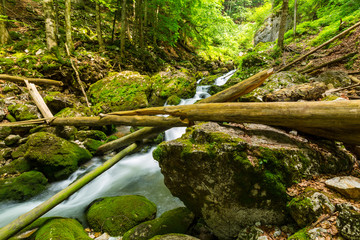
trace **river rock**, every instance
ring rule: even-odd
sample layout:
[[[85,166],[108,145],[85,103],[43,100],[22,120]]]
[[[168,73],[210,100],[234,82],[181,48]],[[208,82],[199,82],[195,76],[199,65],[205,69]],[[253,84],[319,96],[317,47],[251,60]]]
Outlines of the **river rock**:
[[[340,204],[336,206],[339,210],[339,215],[337,219],[337,226],[340,233],[345,239],[352,240],[356,240],[360,239],[360,210],[349,204],[345,203],[346,204]]]
[[[156,205],[144,197],[143,196],[127,195],[126,196],[110,197],[101,198],[94,201],[89,207],[86,213],[86,218],[89,225],[92,228],[96,231],[108,232],[110,235],[115,236],[121,235],[137,225],[141,223],[154,218],[156,214]]]
[[[169,233],[186,233],[190,226],[194,220],[194,215],[191,211],[184,207],[180,207],[166,212],[162,214],[159,218],[142,223],[133,228],[124,234],[123,240],[146,240],[151,238],[157,235],[161,235]]]
[[[278,90],[270,93],[266,94],[263,99],[266,102],[273,102],[294,101],[302,100],[313,101],[318,100],[327,89],[327,87],[325,83],[319,82],[315,82],[313,83],[307,83],[296,85]]]
[[[266,224],[282,224],[285,220],[287,199],[286,188],[296,181],[306,178],[310,178],[321,173],[336,173],[352,169],[355,160],[353,156],[336,144],[315,143],[301,137],[288,134],[283,131],[262,125],[246,124],[242,127],[221,126],[216,123],[204,123],[187,129],[186,133],[179,139],[161,143],[153,153],[155,159],[159,161],[166,185],[174,196],[179,197],[190,210],[204,219],[215,235],[222,239],[230,239],[236,236],[244,227],[259,222]]]
[[[0,201],[9,200],[22,200],[20,201],[26,200],[38,194],[45,189],[47,184],[47,180],[43,174],[39,172],[35,171],[29,171],[31,172],[26,172],[16,177],[8,178],[0,181]]]
[[[25,151],[25,159],[35,168],[42,172],[48,179],[52,181],[64,179],[77,169],[79,165],[91,159],[92,155],[85,149],[81,148],[77,145],[66,140],[58,137],[50,133],[44,132],[38,132],[30,135],[26,144],[22,147]]]
[[[199,240],[201,239],[192,236],[181,234],[165,234],[167,235],[162,235],[156,236],[150,239],[151,240]]]
[[[149,106],[148,98],[151,92],[151,87],[152,87],[150,79],[148,76],[142,75],[136,72],[124,71],[98,81],[90,86],[89,91],[90,100],[94,107],[95,111],[107,113],[108,112],[127,110],[142,108]]]
[[[317,192],[308,192],[303,195],[299,197],[294,198],[290,201],[288,205],[289,211],[292,217],[300,227],[305,227],[305,226],[314,222],[323,214],[329,214],[335,212],[335,206],[329,201],[328,197],[321,193]]]
[[[19,135],[10,135],[5,138],[5,142],[6,146],[12,146],[17,144],[21,138]]]
[[[149,102],[151,106],[163,106],[169,97],[175,95],[181,98],[190,98],[195,95],[196,87],[196,80],[194,76],[189,72],[185,69],[178,70],[168,69],[169,70],[158,73],[151,78],[152,84],[152,91]]]
[[[360,197],[360,179],[352,176],[342,176],[340,177],[336,177],[325,181],[326,186],[330,188],[334,189],[342,194],[347,197],[354,199],[359,199]]]
[[[87,234],[84,230],[82,226],[78,221],[74,219],[64,218],[56,218],[47,221],[36,231],[34,239],[37,240],[63,239],[66,240],[93,240]]]

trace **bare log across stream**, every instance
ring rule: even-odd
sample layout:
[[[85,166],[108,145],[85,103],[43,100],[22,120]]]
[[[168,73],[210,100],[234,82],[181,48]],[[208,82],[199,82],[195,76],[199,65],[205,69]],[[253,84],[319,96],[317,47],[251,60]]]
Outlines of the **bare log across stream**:
[[[24,80],[28,80],[31,84],[32,83],[39,85],[50,85],[63,86],[63,82],[49,79],[33,78],[21,77],[17,76],[13,76],[5,74],[0,74],[0,80],[8,81],[13,82],[20,83],[24,83]]]

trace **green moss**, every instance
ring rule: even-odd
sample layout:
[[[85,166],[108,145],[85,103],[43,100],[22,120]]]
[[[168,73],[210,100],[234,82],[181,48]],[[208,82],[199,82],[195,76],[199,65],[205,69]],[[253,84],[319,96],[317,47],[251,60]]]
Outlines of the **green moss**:
[[[119,138],[118,137],[114,135],[112,135],[108,137],[105,142],[107,143],[115,140]]]
[[[104,144],[104,142],[97,140],[89,138],[84,141],[84,145],[86,148],[91,154],[95,154],[97,150],[100,146]]]
[[[7,200],[25,200],[30,198],[38,194],[45,189],[45,187],[47,184],[47,180],[43,174],[39,172],[35,171],[29,171],[31,172],[26,172],[17,177],[5,179],[6,180],[0,180],[0,201]]]
[[[148,220],[153,219],[156,213],[156,208],[155,204],[151,202],[142,196],[138,196],[128,195],[129,196],[109,197],[96,200],[89,208],[86,214],[86,216],[89,226],[96,231],[108,232],[109,234],[114,236],[121,235],[127,231],[140,223]]]
[[[11,114],[7,114],[6,117],[7,120],[11,122],[16,122],[16,120]]]
[[[0,127],[0,140],[3,140],[4,139],[11,134],[12,131],[10,127],[6,127],[6,126],[4,127]]]
[[[170,96],[167,100],[167,105],[178,105],[181,101],[181,97],[180,99],[177,95],[174,95]]]
[[[36,114],[32,113],[27,105],[19,104],[15,104],[17,105],[10,105],[8,108],[9,112],[14,116],[16,120],[21,121],[27,120],[36,119],[38,118]]]
[[[288,240],[310,240],[310,239],[307,233],[307,228],[304,228],[302,229],[289,237]]]
[[[168,211],[163,214],[158,218],[143,223],[133,228],[124,234],[123,240],[146,240],[151,238],[157,235],[161,235],[171,233],[186,233],[192,223],[194,219],[194,214],[186,208],[182,207],[183,208],[178,208]]]
[[[31,167],[28,161],[27,161],[23,158],[19,158],[15,160],[4,166],[0,168],[0,175],[5,174],[3,173],[12,174],[23,173],[31,170]]]
[[[59,218],[55,218],[57,219],[52,219],[47,221],[36,233],[35,240],[46,240],[50,239],[59,240],[91,240],[91,239],[84,230],[81,224],[77,220],[73,219]]]
[[[97,130],[90,130],[86,131],[78,131],[75,136],[75,138],[81,141],[83,141],[88,138],[90,138],[96,140],[106,140],[107,138],[106,134],[104,132]]]
[[[56,136],[52,134],[44,132],[38,132],[40,133],[35,133],[30,136],[26,144],[27,148],[25,155],[25,159],[27,159],[33,166],[38,168],[42,172],[51,180],[58,180],[66,178],[73,172],[77,169],[78,165],[90,159],[92,156],[87,150],[79,147],[75,144],[67,141]]]
[[[28,226],[23,229],[13,237],[8,240],[18,240],[19,238],[22,239],[19,237],[29,231],[31,231],[31,235],[30,233],[26,234],[27,237],[24,239],[33,239],[34,235],[34,232],[35,234],[37,230],[47,222],[52,219],[54,219],[54,217],[44,217],[36,220]]]

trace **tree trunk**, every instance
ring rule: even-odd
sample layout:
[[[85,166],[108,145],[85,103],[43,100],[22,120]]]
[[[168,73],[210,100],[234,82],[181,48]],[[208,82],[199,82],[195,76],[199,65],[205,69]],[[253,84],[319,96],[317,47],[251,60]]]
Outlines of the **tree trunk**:
[[[294,29],[293,27],[294,38],[296,41],[295,36],[296,38],[296,34],[297,18],[297,0],[295,0],[294,3]]]
[[[281,15],[280,26],[278,38],[278,46],[282,51],[284,48],[284,36],[286,29],[286,25],[288,13],[288,1],[290,0],[283,0]]]
[[[102,52],[105,50],[104,44],[102,36],[101,25],[101,19],[100,4],[97,0],[96,3],[96,32],[98,37],[99,47],[99,51]]]
[[[122,0],[121,18],[121,24],[120,37],[120,41],[121,47],[120,45],[121,58],[125,58],[125,37],[127,26],[126,27],[127,20],[126,22],[127,14],[126,16],[127,11],[126,6],[127,8],[126,1],[127,0]]]
[[[63,86],[63,82],[49,79],[34,78],[30,78],[15,76],[13,76],[5,74],[0,74],[0,80],[8,81],[13,82],[20,83],[24,83],[24,80],[27,80],[32,83],[39,85],[50,85]]]
[[[139,47],[142,49],[144,45],[143,28],[143,0],[137,0],[136,3],[136,7],[137,27],[137,35]]]
[[[113,23],[112,30],[111,41],[113,44],[115,37],[116,21],[117,20],[118,10],[116,10],[114,14]]]
[[[74,49],[74,47],[72,39],[72,34],[71,17],[71,0],[65,0],[65,16],[66,34],[66,42],[68,47],[71,53]]]
[[[10,39],[10,36],[6,27],[6,22],[0,20],[0,45],[8,43]],[[6,15],[5,6],[5,0],[2,0],[0,3],[0,15]]]
[[[56,34],[56,27],[54,19],[54,17],[53,0],[44,0],[43,3],[43,8],[45,19],[45,26],[46,36],[47,48],[50,52],[54,47],[57,47]]]

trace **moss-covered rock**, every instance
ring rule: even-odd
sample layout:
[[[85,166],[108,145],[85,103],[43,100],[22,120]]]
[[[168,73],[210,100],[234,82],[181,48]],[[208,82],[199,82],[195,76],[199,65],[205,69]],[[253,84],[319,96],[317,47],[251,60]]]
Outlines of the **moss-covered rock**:
[[[156,236],[150,239],[151,240],[199,240],[198,238],[191,236],[183,234],[178,234],[172,233],[174,234],[168,234]]]
[[[306,193],[302,196],[294,198],[289,202],[287,206],[291,215],[296,222],[300,227],[304,227],[308,225],[315,221],[323,214],[329,214],[334,213],[335,207],[324,194],[317,192],[310,192],[312,191]]]
[[[12,161],[8,164],[0,168],[0,176],[4,174],[18,174],[26,172],[31,170],[31,166],[30,166],[29,162],[22,157],[19,158]]]
[[[17,121],[22,121],[26,120],[37,119],[40,114],[37,109],[36,106],[24,104],[17,104],[15,105],[10,105],[8,108],[9,112],[14,116]]]
[[[166,212],[162,214],[159,218],[142,223],[133,228],[124,234],[123,240],[146,240],[151,238],[157,235],[161,235],[171,233],[186,233],[190,226],[194,220],[194,215],[191,211],[184,207],[180,207],[182,208],[177,208]]]
[[[52,219],[57,218],[55,217],[44,217],[36,220],[32,223],[23,229],[18,233],[9,239],[10,240],[26,239],[30,239],[33,240],[35,235],[36,231],[47,222]]]
[[[193,97],[195,93],[196,89],[196,80],[194,76],[185,70],[169,70],[167,71],[161,72],[155,75],[151,78],[152,82],[152,92],[150,98],[150,102],[149,100],[151,106],[162,106],[170,96],[176,95],[181,98],[185,98],[185,99]]]
[[[167,100],[167,105],[178,105],[181,101],[181,97],[180,99],[177,95],[174,95],[170,96]]]
[[[345,87],[351,85],[352,82],[347,73],[338,71],[326,71],[318,76],[315,80],[316,81],[325,83],[326,85],[331,84],[332,86],[336,88]]]
[[[107,139],[107,137],[105,133],[101,131],[97,130],[89,130],[85,131],[81,130],[76,133],[75,138],[78,140],[83,141],[88,138],[90,138],[96,140],[103,140],[103,141]]]
[[[294,234],[289,237],[288,240],[310,240],[309,236],[307,232],[308,229],[306,228],[304,228],[300,230]]]
[[[73,108],[67,107],[63,109],[59,112],[55,114],[55,117],[65,117],[63,118],[70,117],[75,117],[92,116],[93,114],[93,113],[90,108],[82,106],[77,106],[79,107],[71,107]]]
[[[44,98],[44,100],[46,104],[49,108],[53,114],[55,114],[59,112],[63,109],[68,107],[72,108],[75,104],[73,100],[71,100],[69,95],[66,95],[60,92],[48,92]]]
[[[29,171],[31,172],[26,172],[17,177],[0,180],[0,201],[7,200],[25,200],[30,198],[38,194],[45,189],[46,183],[47,185],[47,180],[43,174],[39,172],[35,171]]]
[[[86,213],[86,218],[90,227],[97,231],[107,232],[111,235],[116,236],[123,234],[135,226],[143,222],[154,218],[156,214],[156,208],[155,204],[151,202],[143,196],[127,195],[126,196],[108,197],[99,199],[92,203]]]
[[[346,239],[353,240],[355,240],[360,239],[360,209],[356,208],[350,204],[339,204],[337,207],[339,211],[339,215],[337,221],[337,226],[341,235]]]
[[[137,72],[125,71],[120,73],[119,73],[103,79],[91,85],[89,89],[90,100],[94,106],[93,108],[96,113],[101,112],[108,112],[126,110],[141,108],[147,107],[149,105],[148,101],[148,97],[151,91],[151,85],[150,78],[147,76],[141,75]]]
[[[104,142],[97,140],[89,138],[85,140],[83,144],[84,144],[85,148],[92,154],[95,154],[97,150],[100,146],[104,144]]]
[[[84,230],[82,226],[78,221],[74,219],[64,218],[57,218],[46,221],[36,232],[35,235],[34,240],[87,240],[91,240],[91,239]]]
[[[17,144],[21,138],[19,135],[11,135],[7,136],[4,140],[6,146],[13,146]]]
[[[215,123],[205,123],[187,129],[187,133],[178,139],[160,144],[153,154],[154,158],[158,160],[163,174],[165,183],[174,196],[179,197],[190,210],[204,219],[206,223],[217,236],[222,239],[232,239],[245,226],[253,224],[260,221],[264,224],[280,224],[284,222],[287,214],[286,205],[289,199],[286,190],[292,184],[304,178],[309,178],[321,173],[332,173],[351,170],[354,162],[353,156],[335,144],[326,145],[322,143],[310,142],[306,139],[291,135],[283,131],[262,125],[249,124],[244,127],[231,127],[221,126]]]
[[[6,137],[10,135],[12,131],[10,127],[6,127],[6,126],[4,127],[0,127],[0,140],[4,140]]]
[[[49,133],[43,132],[31,134],[26,144],[26,152],[24,156],[26,160],[28,160],[31,165],[43,173],[51,181],[67,178],[71,173],[75,171],[80,164],[92,158],[92,155],[85,149],[81,148],[75,144]]]

